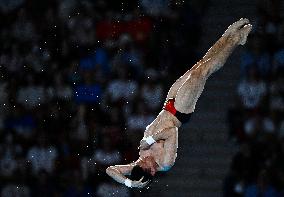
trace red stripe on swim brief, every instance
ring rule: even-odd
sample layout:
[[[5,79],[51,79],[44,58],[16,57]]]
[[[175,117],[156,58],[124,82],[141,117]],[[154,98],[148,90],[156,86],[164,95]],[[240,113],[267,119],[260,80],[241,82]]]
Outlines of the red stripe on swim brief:
[[[174,106],[175,99],[173,98],[172,98],[168,100],[165,104],[163,108],[164,110],[168,111],[174,115],[175,115],[177,111]]]

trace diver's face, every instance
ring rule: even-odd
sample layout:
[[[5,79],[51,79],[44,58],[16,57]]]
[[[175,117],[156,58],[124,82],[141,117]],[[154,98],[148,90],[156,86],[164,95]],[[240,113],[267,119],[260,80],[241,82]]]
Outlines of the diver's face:
[[[153,157],[146,157],[143,159],[143,163],[142,161],[140,165],[145,171],[149,172],[153,177],[156,174],[158,166]]]

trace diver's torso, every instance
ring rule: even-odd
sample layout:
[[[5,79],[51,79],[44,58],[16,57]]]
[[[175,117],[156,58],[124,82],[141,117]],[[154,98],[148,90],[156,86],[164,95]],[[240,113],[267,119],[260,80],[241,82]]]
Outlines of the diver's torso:
[[[150,156],[154,157],[155,160],[158,165],[162,165],[163,163],[165,153],[164,144],[164,140],[160,140],[158,141],[152,145],[151,145],[149,149],[145,150],[141,150],[139,154],[141,158],[142,157],[145,157]]]
[[[144,133],[144,137],[146,137],[152,135],[158,131],[162,131],[162,130],[167,128],[178,127],[178,129],[181,125],[181,122],[172,114],[169,112],[165,110],[162,110],[158,115],[154,121],[146,127],[146,129]]]
[[[182,126],[181,125],[181,124],[174,115],[173,116],[170,112],[163,110],[162,110],[157,117],[151,124],[147,126],[145,131],[144,133],[144,137],[146,137],[152,135],[158,131],[161,131],[167,128],[178,127]],[[163,165],[164,157],[165,153],[164,144],[164,140],[160,140],[150,146],[149,149],[145,150],[140,150],[139,154],[141,158],[142,157],[152,156],[155,160],[158,165]]]

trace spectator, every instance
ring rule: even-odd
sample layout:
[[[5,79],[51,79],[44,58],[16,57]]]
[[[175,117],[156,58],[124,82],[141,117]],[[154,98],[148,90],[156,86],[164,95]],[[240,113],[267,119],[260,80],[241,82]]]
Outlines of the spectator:
[[[96,194],[99,197],[110,197],[114,196],[121,197],[130,197],[130,193],[128,189],[122,185],[118,185],[114,183],[112,183],[104,182],[100,184],[97,189]]]
[[[58,154],[57,150],[54,146],[50,146],[44,138],[44,136],[40,136],[38,140],[38,144],[30,148],[27,154],[27,158],[26,158],[30,163],[31,161],[33,171],[36,175],[37,174],[42,170],[45,170],[46,172],[51,173],[54,171],[55,165],[55,158],[56,160]]]
[[[71,18],[67,21],[68,23],[67,25],[71,33],[70,38],[70,42],[71,42],[77,47],[86,47],[91,46],[95,44],[95,37],[94,24],[92,18],[88,16],[81,14],[77,15]],[[80,26],[80,28],[77,27]]]
[[[168,6],[170,2],[167,0],[161,0],[157,1],[149,0],[140,0],[139,2],[142,7],[147,14],[154,17],[164,16],[168,14],[169,10],[169,6]]]
[[[1,79],[3,80],[0,80],[0,110],[1,114],[5,114],[3,113],[7,110],[4,109],[6,108],[5,106],[7,105],[8,95],[7,88],[8,84],[5,80]],[[1,115],[0,119],[1,118],[4,118],[3,115]]]
[[[274,52],[272,61],[273,65],[273,74],[275,75],[279,75],[277,74],[283,73],[284,67],[284,37],[283,39],[284,33],[284,22],[281,23],[283,24],[281,24],[278,32],[277,39],[274,39],[278,41],[278,46],[276,50],[277,51],[272,51]],[[282,76],[283,78],[283,75]]]
[[[127,76],[127,69],[121,67],[117,77],[117,78],[110,82],[106,90],[106,98],[107,96],[110,100],[110,102],[115,102],[122,99],[126,101],[131,101],[134,99],[138,92],[138,85],[136,81],[132,80],[130,80]]]
[[[46,102],[46,93],[44,87],[39,84],[35,82],[34,76],[30,75],[28,75],[27,78],[27,84],[25,87],[21,87],[18,92],[17,97],[17,102],[22,105],[26,108],[28,109],[32,109],[38,106],[39,106],[45,102]]]
[[[149,108],[150,109],[153,111],[157,111],[158,109],[162,107],[163,97],[163,89],[161,85],[162,84],[157,83],[158,77],[156,72],[152,69],[147,71],[145,75],[147,79],[146,84],[145,82],[142,86],[141,93],[142,98]]]
[[[79,104],[95,104],[99,102],[100,102],[102,92],[101,85],[97,83],[95,83],[93,77],[92,73],[83,72],[84,78],[84,82],[81,84],[75,87],[75,91],[74,89],[75,95],[75,101]]]
[[[8,184],[4,186],[1,192],[1,196],[6,197],[29,197],[30,195],[30,190],[28,186],[24,185]]]
[[[283,84],[283,80],[284,78],[280,77],[277,77],[271,82],[270,87],[270,101],[269,105],[272,112],[276,114],[277,116],[281,117],[281,115],[284,111],[284,101],[283,97],[284,89],[281,84]]]
[[[4,123],[6,129],[9,129],[14,130],[17,137],[28,138],[32,137],[33,133],[34,135],[34,130],[36,126],[34,117],[30,114],[26,113],[24,113],[25,111],[23,108],[23,107],[16,105],[18,107],[11,108],[10,114],[8,114]]]
[[[119,163],[122,161],[121,155],[118,150],[117,150],[113,147],[109,138],[105,137],[104,136],[102,143],[102,147],[95,150],[93,157],[93,159],[98,165],[107,166]]]
[[[273,133],[275,132],[275,127],[274,122],[270,119],[272,118],[266,117],[261,116],[263,115],[257,114],[256,115],[250,118],[246,121],[244,126],[246,135],[251,137],[254,136],[254,137],[258,135],[256,134]]]
[[[14,144],[13,140],[14,140],[12,135],[10,134],[11,135],[7,135],[4,142],[2,146],[0,146],[0,152],[1,156],[0,157],[0,174],[4,177],[8,177],[14,175],[15,172],[17,168],[17,163],[16,156],[17,154],[21,154],[22,150],[22,147],[19,145]]]
[[[238,94],[243,105],[245,109],[256,109],[260,107],[266,94],[266,86],[264,82],[259,79],[257,72],[255,69],[250,69],[250,71],[248,77],[243,80],[242,81],[239,85],[238,88]]]
[[[282,120],[282,123],[281,121],[280,126],[278,134],[280,138],[284,139],[284,120]]]
[[[14,10],[20,6],[24,3],[24,0],[4,0],[6,1],[1,1],[0,5],[0,9],[3,13],[7,13]]]
[[[64,83],[62,75],[58,74],[55,76],[54,85],[48,89],[49,97],[50,99],[63,100],[67,101],[71,101],[72,97],[73,97],[73,93],[72,89],[68,84]]]
[[[281,6],[282,2],[278,0],[258,0],[258,14],[256,27],[248,49],[241,57],[241,63],[240,67],[241,73],[241,81],[238,87],[238,94],[242,105],[230,110],[228,114],[229,123],[232,131],[238,135],[239,141],[249,145],[250,149],[250,157],[245,157],[239,152],[235,155],[233,160],[234,166],[242,166],[239,171],[234,174],[230,173],[228,180],[225,185],[224,190],[225,194],[229,193],[234,195],[232,186],[238,179],[238,175],[241,175],[241,179],[244,187],[243,196],[283,196],[283,189],[284,185],[283,178],[283,138],[284,134],[283,111],[284,105],[283,92],[283,73],[282,75],[283,65],[283,20],[281,17]],[[245,174],[249,174],[249,176],[242,176]]]
[[[137,110],[133,112],[133,114],[128,117],[127,122],[128,128],[129,130],[143,132],[147,125],[149,125],[154,119],[155,118],[154,115],[148,112],[146,108],[145,110],[145,106],[144,102],[138,102],[138,104],[136,109]]]
[[[35,28],[33,23],[27,19],[27,17],[25,9],[21,9],[18,13],[18,18],[16,22],[16,23],[13,24],[12,29],[12,34],[14,38],[22,42],[27,42],[33,40],[37,39],[36,38]]]
[[[72,140],[77,141],[87,141],[88,137],[89,137],[88,130],[87,126],[85,120],[86,122],[86,106],[82,105],[81,104],[78,108],[78,113],[74,116],[72,124],[73,126],[71,136],[70,136]]]
[[[234,156],[231,164],[231,168],[234,173],[238,176],[240,180],[250,180],[254,177],[256,162],[253,157],[251,147],[248,143],[245,142],[241,145],[240,150],[235,156]]]
[[[147,125],[149,125],[155,118],[156,117],[152,114],[150,112],[146,107],[145,109],[145,103],[141,101],[138,101],[136,108],[127,118],[126,120],[127,128],[127,135],[132,144],[139,144],[139,142],[143,136],[143,133]]]
[[[271,72],[271,68],[270,57],[267,51],[264,50],[265,48],[264,44],[261,39],[260,35],[255,35],[251,40],[251,48],[249,49],[242,55],[241,60],[240,69],[241,73],[241,77],[243,78],[249,75],[250,75],[251,70],[255,70],[258,74],[259,72],[259,77],[263,79],[268,77],[270,72]]]
[[[54,185],[54,181],[49,177],[48,173],[43,170],[42,170],[37,174],[39,174],[39,178],[37,182],[33,184],[37,185],[36,186],[31,192],[32,196],[36,197],[37,196],[47,197],[48,196],[53,196],[54,194],[55,189]]]
[[[66,190],[64,194],[64,196],[69,197],[85,196],[84,197],[90,196],[94,196],[94,192],[93,192],[92,188],[91,188],[87,185],[82,185],[83,182],[82,179],[81,175],[79,171],[73,171],[71,176],[74,177],[74,178],[70,180],[71,184],[69,186]]]
[[[270,185],[269,178],[266,172],[265,171],[261,171],[259,174],[256,182],[246,187],[244,195],[246,197],[255,197],[259,196],[270,197],[277,197],[278,195],[275,188],[274,187]]]

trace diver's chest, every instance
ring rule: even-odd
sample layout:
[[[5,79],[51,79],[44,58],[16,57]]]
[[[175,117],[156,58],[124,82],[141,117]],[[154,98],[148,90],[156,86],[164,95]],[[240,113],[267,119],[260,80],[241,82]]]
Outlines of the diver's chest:
[[[162,140],[158,141],[159,142],[153,144],[149,149],[141,151],[140,154],[140,156],[144,157],[149,156],[153,156],[156,160],[160,160],[164,155],[164,142],[165,141]]]

